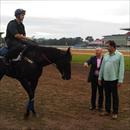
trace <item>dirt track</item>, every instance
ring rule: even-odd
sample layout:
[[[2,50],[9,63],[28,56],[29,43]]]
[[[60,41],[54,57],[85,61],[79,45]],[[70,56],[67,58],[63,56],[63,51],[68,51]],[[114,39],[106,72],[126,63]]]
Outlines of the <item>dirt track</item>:
[[[87,83],[86,80],[87,71],[81,65],[77,64],[72,64],[72,79],[68,81],[63,81],[59,75],[58,71],[53,66],[49,66],[45,68],[43,73],[41,77],[37,88],[35,101],[36,107],[38,114],[38,118],[31,118],[27,121],[23,121],[23,115],[27,99],[27,96],[24,90],[18,82],[14,79],[5,76],[0,83],[0,130],[130,130],[130,102],[129,97],[130,93],[130,89],[128,85],[130,82],[129,78],[130,76],[130,72],[127,71],[125,74],[125,81],[123,87],[119,88],[120,98],[120,111],[118,120],[112,120],[111,117],[100,117],[98,111],[92,112],[88,110],[89,106],[90,96],[90,84]]]

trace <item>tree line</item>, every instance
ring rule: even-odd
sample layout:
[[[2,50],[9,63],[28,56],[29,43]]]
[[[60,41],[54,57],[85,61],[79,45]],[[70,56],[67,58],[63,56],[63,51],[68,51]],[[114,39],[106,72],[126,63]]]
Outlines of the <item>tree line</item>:
[[[41,45],[54,45],[59,46],[57,45],[62,46],[70,46],[81,45],[85,44],[83,45],[88,45],[88,43],[94,40],[92,36],[87,36],[85,39],[85,40],[81,37],[68,38],[62,37],[64,38],[56,39],[57,38],[53,39],[49,38],[51,39],[39,38],[37,38],[33,37],[33,41]],[[0,40],[0,44],[3,44],[5,42],[4,38],[1,37]]]
[[[86,45],[90,42],[94,40],[92,36],[89,36],[85,38],[85,40],[82,39],[84,38],[79,37],[71,38],[65,38],[65,37],[58,39],[44,39],[46,38],[33,39],[38,43],[44,45],[58,45],[62,46],[60,45],[67,46],[74,46],[78,44],[80,45],[81,44],[86,44]]]

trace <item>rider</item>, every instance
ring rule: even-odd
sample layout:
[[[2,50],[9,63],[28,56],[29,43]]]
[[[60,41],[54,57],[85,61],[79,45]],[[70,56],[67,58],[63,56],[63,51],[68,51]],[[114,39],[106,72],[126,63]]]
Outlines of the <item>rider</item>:
[[[26,11],[22,9],[16,9],[15,11],[15,15],[16,19],[12,20],[8,23],[6,31],[6,35],[5,40],[9,50],[6,56],[5,57],[5,64],[9,64],[9,59],[13,58],[16,52],[19,52],[19,50],[24,49],[26,46],[27,42],[29,38],[27,37],[26,36],[25,28],[23,22],[23,21]]]

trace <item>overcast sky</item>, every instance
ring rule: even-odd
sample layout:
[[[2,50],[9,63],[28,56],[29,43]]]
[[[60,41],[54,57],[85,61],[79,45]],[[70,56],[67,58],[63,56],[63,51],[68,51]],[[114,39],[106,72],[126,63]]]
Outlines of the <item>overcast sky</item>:
[[[11,20],[15,18],[14,13],[15,9],[20,8],[27,10],[24,22],[26,29],[26,31],[28,36],[32,36],[50,38],[72,37],[79,37],[79,36],[84,38],[88,36],[89,35],[93,36],[95,38],[101,38],[105,35],[118,34],[127,33],[124,31],[120,30],[120,28],[130,27],[130,4],[129,0],[116,0],[112,1],[112,0],[107,1],[107,0],[103,1],[95,0],[87,1],[89,0],[79,1],[56,1],[52,0],[46,1],[38,1],[32,0],[34,1],[21,0],[17,1],[7,0],[1,0],[1,18],[0,31],[5,32],[6,30],[7,23]]]

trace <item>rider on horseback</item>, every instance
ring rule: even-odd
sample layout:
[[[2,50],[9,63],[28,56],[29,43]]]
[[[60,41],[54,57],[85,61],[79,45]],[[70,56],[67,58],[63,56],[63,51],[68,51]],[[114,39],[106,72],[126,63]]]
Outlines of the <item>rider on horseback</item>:
[[[7,66],[9,63],[9,59],[11,59],[15,56],[17,55],[15,53],[19,52],[27,47],[27,43],[29,42],[27,42],[29,38],[27,37],[26,36],[25,28],[23,22],[23,21],[26,11],[22,9],[16,9],[15,14],[16,19],[12,20],[8,23],[6,31],[6,35],[5,40],[9,50],[5,57],[5,60],[4,61]]]

